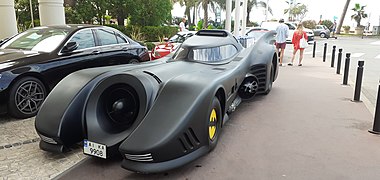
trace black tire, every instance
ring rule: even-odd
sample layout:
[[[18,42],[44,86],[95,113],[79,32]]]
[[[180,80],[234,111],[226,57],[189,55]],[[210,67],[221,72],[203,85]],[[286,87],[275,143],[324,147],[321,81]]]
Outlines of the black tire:
[[[325,38],[326,36],[326,34],[325,33],[321,33],[320,36],[321,38]]]
[[[271,67],[270,78],[268,86],[268,89],[264,92],[264,96],[265,95],[269,94],[272,89],[274,77],[274,68],[272,63]]]
[[[219,137],[221,130],[221,125],[223,120],[222,117],[222,111],[220,103],[217,97],[214,97],[210,108],[209,111],[209,113],[207,121],[207,138],[209,142],[209,151],[212,151],[216,146],[219,139]]]
[[[47,94],[46,89],[42,82],[38,79],[33,77],[24,77],[13,84],[10,90],[8,105],[8,113],[12,116],[16,118],[20,118],[20,119],[32,117],[36,115],[38,111],[46,97]]]
[[[140,63],[140,61],[136,59],[131,59],[131,61],[130,59],[128,63],[131,64],[136,64]]]

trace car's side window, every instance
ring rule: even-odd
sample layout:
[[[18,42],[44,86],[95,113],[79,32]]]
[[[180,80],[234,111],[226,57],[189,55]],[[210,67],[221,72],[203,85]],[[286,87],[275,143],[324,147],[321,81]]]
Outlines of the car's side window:
[[[231,45],[226,45],[222,46],[206,48],[194,49],[192,53],[193,57],[192,59],[196,61],[213,62],[221,61],[232,57],[238,52],[235,46]]]
[[[116,33],[116,34],[117,42],[120,44],[127,43],[129,42],[121,35],[122,34]]]
[[[91,29],[87,29],[80,31],[74,35],[70,41],[68,42],[75,42],[79,45],[78,46],[77,50],[88,48],[95,47],[95,42],[93,34]]]
[[[114,31],[103,29],[97,29],[98,38],[99,38],[101,45],[107,45],[118,44],[117,41]]]

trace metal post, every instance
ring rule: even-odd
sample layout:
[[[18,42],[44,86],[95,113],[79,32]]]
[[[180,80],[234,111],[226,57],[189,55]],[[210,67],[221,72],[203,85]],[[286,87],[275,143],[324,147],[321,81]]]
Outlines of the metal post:
[[[333,68],[334,67],[335,59],[336,46],[334,45],[333,47],[331,61],[331,67]]]
[[[375,114],[373,128],[372,130],[367,130],[371,133],[378,134],[380,134],[380,83],[378,89],[377,101],[375,110]]]
[[[323,62],[327,61],[326,60],[326,55],[327,47],[327,43],[324,43],[324,47],[323,56]]]
[[[316,41],[314,41],[313,46],[313,53],[312,57],[315,58],[316,45]]]
[[[351,55],[350,53],[346,53],[345,67],[344,71],[343,84],[343,85],[347,85],[348,79],[349,70],[350,62],[350,55]]]
[[[339,74],[340,74],[341,66],[342,53],[343,49],[341,48],[339,49],[338,58],[337,65],[337,69],[336,73]]]
[[[358,61],[358,65],[357,72],[356,82],[354,96],[354,101],[360,101],[360,96],[361,88],[362,84],[363,72],[364,61],[362,60],[360,61]]]

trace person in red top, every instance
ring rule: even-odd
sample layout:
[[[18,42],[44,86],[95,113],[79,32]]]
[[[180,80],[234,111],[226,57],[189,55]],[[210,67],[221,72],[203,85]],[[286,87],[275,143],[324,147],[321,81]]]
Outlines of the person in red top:
[[[295,56],[298,50],[300,50],[300,53],[299,62],[298,66],[302,66],[302,62],[303,56],[304,48],[300,48],[300,42],[301,38],[305,38],[306,41],[308,38],[306,32],[303,31],[303,26],[302,24],[298,24],[297,29],[293,34],[292,43],[294,47],[293,54],[291,61],[291,62],[287,65],[292,66],[295,58]]]

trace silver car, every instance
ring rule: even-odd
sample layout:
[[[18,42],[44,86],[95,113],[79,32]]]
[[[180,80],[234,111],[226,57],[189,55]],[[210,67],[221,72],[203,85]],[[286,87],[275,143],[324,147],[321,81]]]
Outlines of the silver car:
[[[324,25],[316,25],[316,28],[314,29],[313,30],[315,36],[320,36],[322,38],[328,38],[326,39],[330,38],[330,33],[331,33],[329,29]]]

